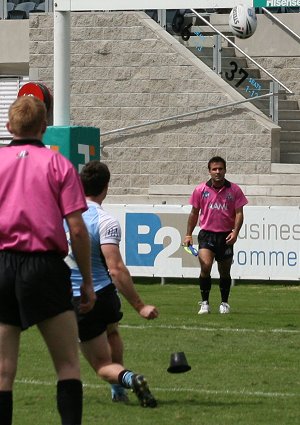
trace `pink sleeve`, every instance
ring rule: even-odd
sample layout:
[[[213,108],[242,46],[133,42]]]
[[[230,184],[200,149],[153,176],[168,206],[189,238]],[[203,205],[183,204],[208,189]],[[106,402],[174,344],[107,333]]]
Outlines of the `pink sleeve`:
[[[235,185],[236,187],[236,196],[235,209],[240,208],[244,206],[248,203],[248,201],[244,194],[239,186]]]
[[[198,185],[194,190],[190,198],[189,203],[195,208],[200,209],[200,205],[202,189],[202,185]]]
[[[55,157],[56,157],[55,165],[57,176],[60,182],[59,203],[61,212],[64,217],[69,214],[76,211],[82,211],[82,212],[87,210],[87,206],[83,189],[78,172],[70,161],[58,153]]]

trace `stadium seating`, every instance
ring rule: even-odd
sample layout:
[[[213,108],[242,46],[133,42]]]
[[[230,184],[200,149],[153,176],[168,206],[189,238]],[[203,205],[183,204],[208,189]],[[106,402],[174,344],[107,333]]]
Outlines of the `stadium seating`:
[[[8,19],[27,19],[27,13],[25,11],[13,9],[14,10],[8,11],[7,18]]]
[[[45,2],[43,2],[38,5],[37,6],[35,9],[35,11],[40,12],[45,12]]]
[[[14,10],[15,6],[15,3],[11,2],[7,2],[7,12],[9,12],[13,10]]]
[[[25,11],[28,19],[29,15],[29,13],[35,10],[36,6],[36,3],[32,1],[33,2],[28,2],[18,3],[20,4],[16,5],[15,10],[21,11]]]

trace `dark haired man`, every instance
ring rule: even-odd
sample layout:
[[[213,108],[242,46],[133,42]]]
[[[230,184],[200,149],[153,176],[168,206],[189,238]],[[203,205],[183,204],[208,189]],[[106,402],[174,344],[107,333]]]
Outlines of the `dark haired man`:
[[[218,262],[218,269],[220,276],[219,286],[221,295],[221,303],[219,307],[219,312],[225,314],[230,312],[230,307],[228,303],[231,284],[231,277],[230,273],[233,256],[233,246],[237,239],[241,227],[243,223],[243,208],[248,202],[239,186],[225,179],[226,167],[226,162],[222,157],[216,156],[209,160],[208,165],[208,170],[211,178],[207,182],[203,182],[196,187],[190,199],[190,203],[192,208],[188,218],[187,229],[187,233],[182,244],[186,246],[192,245],[193,241],[192,233],[198,222],[201,229],[198,235],[200,271],[199,283],[202,300],[199,302],[200,306],[199,314],[203,314],[210,313],[209,297],[211,288],[211,271],[214,260]]]
[[[112,384],[112,401],[129,401],[124,388],[131,388],[135,393],[142,407],[155,407],[157,403],[150,391],[144,376],[125,369],[123,365],[123,344],[118,329],[118,323],[124,314],[120,311],[121,306],[117,288],[138,313],[145,319],[154,319],[159,315],[155,306],[144,304],[136,290],[129,272],[122,259],[119,248],[121,237],[121,230],[118,221],[102,209],[102,203],[107,194],[110,177],[109,169],[105,164],[98,161],[91,161],[82,168],[81,178],[88,205],[88,211],[84,213],[83,217],[90,235],[91,246],[92,269],[94,288],[97,296],[97,300],[92,311],[84,315],[78,314],[77,318],[79,327],[80,349],[91,366],[100,377]],[[79,303],[81,276],[78,267],[70,250],[66,261],[72,271],[72,282],[75,307]]]

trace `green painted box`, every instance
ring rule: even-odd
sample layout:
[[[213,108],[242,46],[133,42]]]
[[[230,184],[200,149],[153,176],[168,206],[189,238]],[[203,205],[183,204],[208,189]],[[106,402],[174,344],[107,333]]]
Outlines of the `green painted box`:
[[[100,129],[93,127],[71,126],[48,126],[42,142],[50,148],[59,152],[70,160],[79,172],[86,163],[92,160],[100,160]]]

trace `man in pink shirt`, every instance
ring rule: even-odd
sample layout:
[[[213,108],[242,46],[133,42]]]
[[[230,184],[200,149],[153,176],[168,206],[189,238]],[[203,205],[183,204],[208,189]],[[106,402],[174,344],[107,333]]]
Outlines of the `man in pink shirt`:
[[[201,270],[199,279],[200,289],[202,299],[199,303],[201,307],[198,314],[205,314],[210,313],[209,296],[211,288],[211,271],[214,260],[218,262],[218,269],[220,276],[220,283],[221,303],[219,309],[220,313],[225,314],[230,312],[230,307],[228,303],[231,284],[231,278],[230,273],[233,257],[233,246],[237,239],[241,227],[243,223],[243,208],[248,202],[239,186],[225,179],[226,167],[226,161],[222,158],[217,156],[210,159],[208,163],[208,168],[211,179],[198,185],[195,189],[190,199],[190,203],[192,207],[188,220],[187,227],[187,233],[182,244],[188,246],[193,244],[193,239],[192,234],[199,220],[199,225],[201,229],[198,235],[199,250],[198,255]]]
[[[10,107],[7,128],[13,135],[13,139],[9,146],[0,149],[0,424],[11,425],[13,413],[13,386],[17,368],[20,336],[21,332],[36,324],[46,343],[53,361],[57,376],[57,405],[62,425],[80,425],[82,414],[82,388],[78,352],[78,333],[76,320],[71,299],[72,292],[69,269],[64,262],[68,247],[63,225],[63,218],[67,220],[70,231],[72,247],[82,275],[83,283],[80,309],[84,313],[90,311],[93,307],[95,300],[91,274],[89,237],[82,218],[82,213],[87,207],[82,187],[77,172],[71,163],[60,154],[45,147],[41,140],[46,128],[46,109],[44,103],[35,97],[25,96],[17,99]]]

